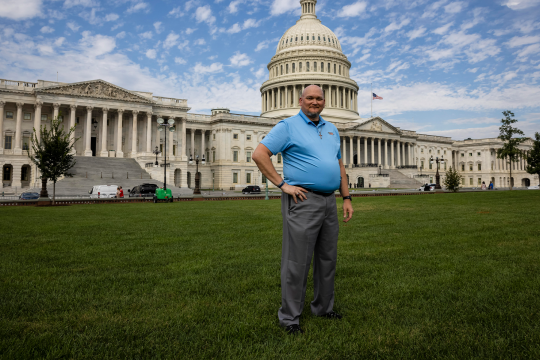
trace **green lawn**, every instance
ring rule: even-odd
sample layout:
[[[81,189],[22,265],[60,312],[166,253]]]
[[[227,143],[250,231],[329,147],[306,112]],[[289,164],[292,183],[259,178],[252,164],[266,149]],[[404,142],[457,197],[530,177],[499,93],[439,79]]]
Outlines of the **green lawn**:
[[[341,322],[315,318],[308,311],[313,292],[310,275],[306,307],[300,323],[307,333],[298,337],[287,336],[277,323],[280,294],[281,218],[279,201],[240,201],[158,204],[96,205],[49,208],[0,208],[0,358],[146,359],[150,358],[349,359],[399,358],[430,359],[540,358],[540,191],[501,192],[364,198],[354,199],[355,215],[350,223],[341,227],[336,283],[336,310],[345,315]]]

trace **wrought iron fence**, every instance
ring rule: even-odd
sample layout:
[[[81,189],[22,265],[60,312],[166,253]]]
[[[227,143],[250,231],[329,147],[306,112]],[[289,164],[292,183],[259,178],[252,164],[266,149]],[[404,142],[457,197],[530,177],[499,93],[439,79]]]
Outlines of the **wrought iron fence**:
[[[358,168],[375,168],[379,167],[379,164],[374,164],[369,163],[365,164],[354,164],[353,167]]]
[[[401,165],[403,166],[398,166],[395,168],[400,169],[416,169],[419,167],[416,165]]]
[[[384,177],[388,177],[391,175],[387,174],[370,174],[370,176],[369,174],[370,178]]]

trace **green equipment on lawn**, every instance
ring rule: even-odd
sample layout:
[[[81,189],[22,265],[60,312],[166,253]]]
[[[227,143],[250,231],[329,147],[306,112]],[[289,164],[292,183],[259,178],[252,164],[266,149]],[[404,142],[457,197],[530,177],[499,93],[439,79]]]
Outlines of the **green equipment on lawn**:
[[[161,188],[157,188],[155,192],[154,197],[153,196],[154,203],[161,202],[173,202],[173,198],[171,189],[167,189],[165,190]]]

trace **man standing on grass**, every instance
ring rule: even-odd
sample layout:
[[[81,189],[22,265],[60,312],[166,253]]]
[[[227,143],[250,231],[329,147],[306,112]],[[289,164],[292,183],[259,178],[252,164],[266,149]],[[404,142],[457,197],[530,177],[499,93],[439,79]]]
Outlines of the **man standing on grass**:
[[[311,303],[311,310],[314,315],[334,319],[342,319],[341,315],[333,311],[334,301],[334,281],[337,257],[337,244],[339,229],[336,201],[334,192],[339,188],[344,200],[343,207],[344,221],[348,222],[352,218],[353,210],[347,184],[347,177],[341,158],[339,133],[336,127],[319,116],[325,106],[324,93],[320,87],[312,85],[305,89],[299,101],[301,108],[299,114],[279,122],[262,141],[253,154],[253,159],[261,171],[268,179],[282,190],[281,208],[283,220],[283,235],[281,269],[282,305],[278,312],[279,323],[290,334],[303,333],[299,325],[299,318],[303,310],[308,274],[313,254],[315,255],[313,263],[314,299]],[[284,180],[275,170],[270,157],[282,152],[284,164]]]

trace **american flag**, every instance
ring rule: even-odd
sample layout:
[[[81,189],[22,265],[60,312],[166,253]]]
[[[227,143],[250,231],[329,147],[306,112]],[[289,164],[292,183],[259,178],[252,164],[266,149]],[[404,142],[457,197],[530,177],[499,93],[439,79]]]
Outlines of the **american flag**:
[[[378,100],[376,99],[380,100],[383,100],[383,98],[379,96],[374,93],[373,94],[373,100]]]

